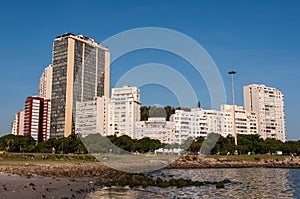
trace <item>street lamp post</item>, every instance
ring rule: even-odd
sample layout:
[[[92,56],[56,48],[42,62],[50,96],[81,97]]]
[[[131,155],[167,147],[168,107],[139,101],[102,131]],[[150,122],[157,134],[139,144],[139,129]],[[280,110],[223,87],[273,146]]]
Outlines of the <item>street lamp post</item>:
[[[232,102],[233,118],[233,126],[232,124],[233,131],[233,135],[235,139],[235,145],[237,145],[237,136],[235,122],[235,105],[234,90],[234,74],[236,74],[236,71],[232,71],[234,70],[230,71],[227,73],[231,75],[232,85]]]

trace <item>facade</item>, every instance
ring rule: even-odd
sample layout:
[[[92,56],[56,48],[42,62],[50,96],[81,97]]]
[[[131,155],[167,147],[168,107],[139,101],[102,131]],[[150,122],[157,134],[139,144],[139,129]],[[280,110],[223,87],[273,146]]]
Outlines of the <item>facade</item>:
[[[225,117],[225,113],[221,111],[213,110],[204,110],[204,118],[206,119],[207,127],[207,134],[211,133],[215,133],[220,134],[220,135],[225,136],[224,130],[225,122],[227,118]]]
[[[71,33],[68,33],[57,37],[54,41],[53,45],[52,66],[53,70],[52,75],[51,116],[51,137],[56,138],[67,137],[75,132],[76,106],[76,102],[84,102],[93,100],[95,96],[104,96],[109,97],[110,67],[110,54],[108,48],[100,45],[92,39],[82,35],[75,35]]]
[[[166,118],[162,117],[152,117],[147,119],[149,120],[147,121],[142,121],[136,122],[136,139],[141,139],[145,137],[148,137],[152,139],[156,139],[160,141],[161,143],[170,144],[174,143],[175,128],[175,124],[173,122],[167,121],[166,122]]]
[[[170,120],[175,123],[175,127],[174,142],[180,144],[184,143],[185,140],[189,137],[195,138],[200,137],[205,137],[211,133],[215,133],[219,134],[224,137],[227,137],[228,135],[232,135],[233,114],[233,106],[224,104],[225,105],[221,105],[221,110],[206,110],[199,108],[195,108],[190,111],[178,110],[172,115]],[[235,118],[236,130],[237,134],[258,134],[257,125],[258,121],[255,112],[248,112],[241,106],[235,106]]]
[[[258,118],[258,132],[264,139],[269,138],[274,138],[285,142],[286,138],[285,124],[284,103],[284,96],[281,91],[277,90],[277,89],[258,84],[253,84],[244,86],[244,101],[245,109],[250,112],[255,112]]]
[[[39,142],[41,141],[45,141],[49,139],[50,133],[50,101],[49,99],[45,99],[37,96],[32,96],[34,97],[27,97],[25,104],[24,123],[24,135],[26,135],[30,136],[35,140]]]
[[[52,65],[50,64],[49,66],[45,68],[40,78],[39,92],[39,96],[40,96],[47,99],[51,99],[52,87]]]
[[[100,119],[99,123],[100,123],[101,130],[100,134],[101,133],[105,136],[109,135],[108,134],[108,130],[109,114],[109,110],[110,98],[104,96],[99,98],[97,98],[98,107],[98,111]]]
[[[95,134],[97,133],[103,135],[101,136],[106,136],[107,123],[108,111],[107,113],[108,107],[108,102],[109,102],[107,97],[103,96],[104,97],[97,97],[93,100],[91,101],[81,102],[77,102],[76,105],[76,116],[75,133],[81,136],[81,137],[85,137],[90,134]]]
[[[12,132],[10,132],[14,135],[24,135],[24,110],[19,112],[14,116],[14,121],[12,123]]]
[[[197,109],[193,109],[190,111],[179,110],[175,110],[175,114],[171,116],[171,121],[174,122],[175,126],[174,143],[182,144],[187,138],[191,137],[193,138],[201,136],[207,136],[208,128],[208,126],[205,114],[204,115],[204,110],[199,108],[195,108]]]
[[[239,134],[245,134],[247,135],[252,134],[256,134],[258,133],[257,128],[257,118],[255,113],[246,111],[243,106],[239,106],[235,105],[235,119],[236,133]],[[224,119],[224,130],[222,136],[226,137],[227,136],[231,134],[232,134],[233,130],[232,131],[233,115],[233,105],[232,105],[225,104],[221,105],[221,110],[224,114],[225,118]]]
[[[108,134],[111,135],[118,135],[116,136],[127,135],[132,138],[136,138],[135,131],[136,122],[140,121],[140,88],[136,87],[127,86],[127,85],[120,88],[113,88],[111,98],[109,105],[109,119]]]

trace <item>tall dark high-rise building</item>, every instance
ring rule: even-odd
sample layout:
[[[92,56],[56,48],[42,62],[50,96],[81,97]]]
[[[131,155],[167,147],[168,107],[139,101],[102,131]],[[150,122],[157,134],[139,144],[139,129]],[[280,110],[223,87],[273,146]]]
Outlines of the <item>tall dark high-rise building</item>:
[[[110,67],[110,55],[109,50],[92,39],[82,35],[75,35],[71,33],[67,33],[56,38],[53,44],[52,69],[52,85],[51,108],[51,123],[50,138],[56,138],[67,137],[73,133],[75,129],[75,114],[76,102],[80,101],[80,102],[92,100],[97,96],[105,96],[109,97]]]

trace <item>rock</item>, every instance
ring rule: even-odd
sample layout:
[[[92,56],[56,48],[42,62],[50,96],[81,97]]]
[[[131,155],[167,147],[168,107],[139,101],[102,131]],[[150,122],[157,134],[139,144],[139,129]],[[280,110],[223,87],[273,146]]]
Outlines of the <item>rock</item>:
[[[181,178],[179,179],[178,180],[176,185],[178,188],[183,187],[188,185],[188,184],[186,180],[182,178]]]
[[[164,181],[159,177],[158,176],[155,182],[157,184],[161,183],[162,182]]]
[[[217,182],[216,184],[216,188],[219,189],[220,188],[224,188],[225,187],[224,182]]]

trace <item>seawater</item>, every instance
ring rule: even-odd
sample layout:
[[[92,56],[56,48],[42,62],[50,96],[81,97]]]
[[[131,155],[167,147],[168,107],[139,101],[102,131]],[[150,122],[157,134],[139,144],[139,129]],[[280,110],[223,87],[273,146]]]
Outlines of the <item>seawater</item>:
[[[104,199],[135,198],[205,198],[239,198],[243,199],[254,198],[293,198],[300,199],[300,169],[261,168],[229,168],[224,169],[166,169],[153,172],[146,174],[152,178],[161,177],[162,179],[181,178],[203,181],[221,181],[228,178],[232,183],[225,184],[225,188],[220,189],[216,189],[215,185],[206,185],[198,187],[192,186],[182,188],[172,187],[165,188],[151,187],[144,188],[140,187],[134,189],[117,187],[111,188],[102,188],[91,194],[90,194],[88,198],[106,198]]]

